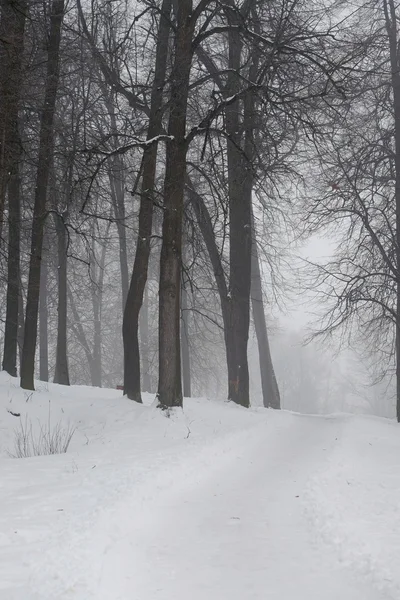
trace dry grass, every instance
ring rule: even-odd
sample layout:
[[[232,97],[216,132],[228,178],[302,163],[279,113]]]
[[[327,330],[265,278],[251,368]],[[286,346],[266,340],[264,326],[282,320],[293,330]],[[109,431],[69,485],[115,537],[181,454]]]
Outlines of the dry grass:
[[[8,452],[9,456],[13,458],[26,458],[36,456],[50,455],[66,453],[76,429],[69,425],[64,425],[61,421],[52,426],[50,415],[45,425],[39,422],[37,428],[34,428],[31,420],[26,417],[25,421],[21,420],[19,428],[15,429],[14,447],[13,451]]]

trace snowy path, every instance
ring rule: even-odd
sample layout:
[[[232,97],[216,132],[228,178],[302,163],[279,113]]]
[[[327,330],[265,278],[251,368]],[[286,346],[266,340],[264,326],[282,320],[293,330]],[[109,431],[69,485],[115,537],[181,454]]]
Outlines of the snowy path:
[[[400,600],[400,430],[397,423],[378,418],[349,416],[317,417],[258,409],[248,410],[229,404],[197,399],[186,400],[184,412],[176,412],[170,420],[152,406],[137,406],[112,391],[77,387],[69,390],[56,386],[37,392],[33,400],[27,399],[15,384],[0,376],[0,600]],[[50,404],[53,418],[76,424],[77,431],[68,454],[16,460],[7,457],[7,449],[12,448],[16,418],[9,413],[9,408],[36,423],[46,422]]]
[[[341,565],[333,549],[314,537],[303,507],[302,497],[312,476],[320,469],[334,448],[342,428],[342,419],[319,420],[318,427],[312,418],[286,415],[279,426],[270,429],[266,422],[244,437],[238,437],[238,444],[227,463],[225,458],[219,469],[216,465],[211,476],[200,469],[198,481],[181,482],[176,488],[163,492],[136,518],[136,508],[125,501],[120,505],[116,519],[126,524],[124,535],[108,548],[104,556],[97,597],[102,600],[283,600],[388,600],[392,597],[372,588],[367,582]]]

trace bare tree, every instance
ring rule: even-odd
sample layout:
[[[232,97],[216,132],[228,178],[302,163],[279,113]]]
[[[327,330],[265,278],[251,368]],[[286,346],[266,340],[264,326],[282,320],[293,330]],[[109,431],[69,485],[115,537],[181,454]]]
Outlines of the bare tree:
[[[160,263],[159,316],[159,368],[158,401],[161,408],[168,408],[182,405],[181,359],[180,348],[180,303],[182,232],[186,162],[187,147],[186,130],[187,108],[191,65],[192,67],[194,29],[200,4],[193,13],[192,0],[178,0],[177,9],[173,64],[170,77],[170,108],[163,199],[164,214],[162,232],[162,242]]]
[[[45,93],[42,111],[40,132],[39,151],[32,230],[31,252],[26,310],[24,341],[21,368],[21,386],[25,389],[34,390],[34,372],[39,299],[41,259],[42,253],[44,225],[46,217],[46,202],[52,152],[53,125],[59,77],[59,54],[62,26],[64,15],[64,0],[53,0],[51,8]]]
[[[27,7],[26,2],[22,0],[15,2],[5,0],[0,3],[0,241],[3,233],[3,219],[6,196],[8,189],[8,263],[6,313],[4,343],[3,368],[11,375],[16,376],[17,372],[18,305],[20,278],[20,197],[21,178],[20,163],[22,154],[21,149],[19,112],[21,91],[25,27]]]
[[[358,335],[369,352],[380,358],[383,374],[395,366],[397,386],[396,399],[398,421],[400,417],[399,275],[400,219],[400,100],[398,9],[391,0],[377,2],[365,3],[348,28],[354,45],[362,47],[365,56],[346,82],[349,101],[342,104],[339,121],[336,107],[333,113],[326,112],[330,117],[330,129],[315,138],[319,159],[319,175],[318,198],[314,196],[312,206],[307,203],[308,219],[311,230],[327,230],[341,236],[335,254],[328,263],[312,265],[315,278],[312,283],[324,297],[326,308],[319,334],[330,334],[334,331],[347,332],[350,337]],[[367,45],[360,32],[368,33]],[[385,29],[379,25],[383,20]]]
[[[144,151],[141,168],[142,174],[141,197],[139,216],[139,226],[134,265],[124,313],[123,328],[124,350],[124,393],[131,399],[141,403],[141,390],[139,336],[139,316],[146,284],[149,260],[153,217],[154,195],[158,143],[157,136],[161,134],[163,91],[165,83],[170,27],[171,0],[164,0],[161,9],[155,61],[154,79],[152,86],[147,136],[148,144]]]

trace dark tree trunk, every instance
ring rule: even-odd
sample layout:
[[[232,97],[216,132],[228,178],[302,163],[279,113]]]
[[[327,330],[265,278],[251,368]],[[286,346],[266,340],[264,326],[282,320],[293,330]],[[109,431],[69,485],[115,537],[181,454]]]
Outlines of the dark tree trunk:
[[[34,390],[34,373],[37,332],[41,264],[44,224],[46,217],[46,200],[51,159],[54,114],[59,78],[59,53],[62,25],[64,14],[64,0],[53,0],[51,9],[46,82],[44,103],[41,118],[40,128],[39,151],[32,229],[31,250],[26,311],[25,330],[21,369],[21,388]]]
[[[20,282],[20,177],[21,143],[19,132],[18,118],[21,88],[21,73],[24,45],[24,36],[27,6],[25,0],[0,0],[0,245],[3,231],[4,208],[7,189],[9,210],[8,219],[7,293],[3,364],[3,369],[13,376],[17,376],[18,318],[18,302]]]
[[[39,380],[47,382],[49,381],[48,331],[48,300],[47,296],[48,278],[48,257],[47,259],[48,250],[43,249],[42,258],[40,280],[39,316]]]
[[[258,345],[260,369],[263,399],[263,406],[269,408],[280,409],[280,397],[279,390],[273,366],[271,355],[265,316],[262,289],[261,275],[255,229],[254,219],[252,215],[252,228],[253,234],[252,255],[251,270],[252,268],[251,297],[253,316]]]
[[[22,361],[22,354],[24,335],[25,324],[24,315],[24,303],[22,285],[20,278],[19,284],[18,307],[18,335],[17,339],[18,347],[18,352],[20,365]]]
[[[148,302],[148,286],[146,285],[144,293],[143,303],[140,312],[140,347],[142,362],[142,371],[143,375],[142,379],[143,383],[143,392],[151,392],[150,368],[149,353],[149,325]]]
[[[190,314],[188,308],[188,293],[186,287],[185,282],[182,282],[182,292],[181,290],[182,298],[182,322],[181,337],[182,359],[183,389],[183,393],[184,397],[191,397],[191,366],[190,355],[189,332],[189,322]]]
[[[182,405],[181,359],[180,352],[180,298],[182,229],[187,143],[185,138],[187,106],[192,55],[193,20],[191,19],[192,11],[192,0],[177,0],[177,18],[175,38],[174,59],[170,80],[171,84],[170,109],[168,132],[170,138],[167,142],[167,147],[164,189],[164,210],[160,264],[159,313],[159,368],[158,401],[160,407],[166,409]]]
[[[55,217],[55,225],[57,236],[57,251],[58,261],[57,268],[58,290],[58,309],[57,332],[56,363],[55,368],[54,383],[65,385],[70,385],[67,352],[67,241],[65,225],[62,216],[57,214]]]
[[[2,238],[5,201],[7,189],[11,178],[15,177],[16,169],[16,164],[20,159],[20,142],[18,134],[18,115],[21,85],[21,71],[23,56],[25,27],[27,7],[26,0],[0,0],[0,241]]]
[[[8,196],[9,210],[8,221],[9,227],[8,248],[7,267],[8,269],[7,280],[6,316],[4,344],[3,369],[13,376],[17,375],[18,322],[18,314],[19,304],[18,299],[20,292],[20,185],[19,166],[18,161],[13,166],[11,177],[8,188]]]
[[[141,403],[141,385],[139,339],[139,315],[143,300],[144,291],[147,279],[153,218],[153,197],[155,181],[157,156],[157,143],[153,142],[145,149],[142,161],[142,176],[141,195],[139,215],[139,227],[133,271],[124,312],[123,327],[124,357],[124,393],[131,399]],[[162,104],[168,52],[170,25],[171,0],[163,0],[157,42],[155,72],[152,89],[148,133],[148,140],[152,140],[161,133],[162,121]]]
[[[251,168],[248,164],[241,148],[241,125],[239,120],[240,104],[238,99],[226,107],[226,128],[228,136],[227,148],[228,166],[230,233],[230,259],[231,327],[233,332],[234,344],[229,356],[232,363],[230,368],[231,378],[229,382],[229,399],[248,408],[250,403],[249,390],[249,377],[247,351],[250,317],[251,257],[251,197],[252,177]],[[241,50],[242,46],[239,32],[233,29],[229,34],[229,63],[230,73],[225,93],[229,96],[237,94],[240,89],[239,75],[241,60]],[[235,25],[236,20],[230,24]]]

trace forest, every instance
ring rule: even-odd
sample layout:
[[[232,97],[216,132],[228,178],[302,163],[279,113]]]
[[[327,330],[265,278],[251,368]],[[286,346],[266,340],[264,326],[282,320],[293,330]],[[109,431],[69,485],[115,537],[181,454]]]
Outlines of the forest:
[[[0,600],[400,600],[400,0],[0,0]]]
[[[162,410],[182,406],[184,396],[219,396],[247,408],[251,404],[250,371],[257,371],[263,407],[281,409],[283,388],[300,389],[302,378],[295,379],[291,335],[279,335],[279,346],[271,339],[278,328],[276,314],[288,296],[295,305],[312,302],[318,316],[308,337],[362,348],[362,363],[394,405],[393,414],[400,420],[400,10],[396,0],[195,0],[0,0],[0,247],[2,368],[30,392],[36,381],[121,388],[128,399],[141,404],[143,392],[155,393]],[[317,237],[330,240],[333,251],[325,258],[298,259],[298,249]],[[316,351],[308,353],[310,374],[303,390],[306,398],[315,377],[327,378]]]

